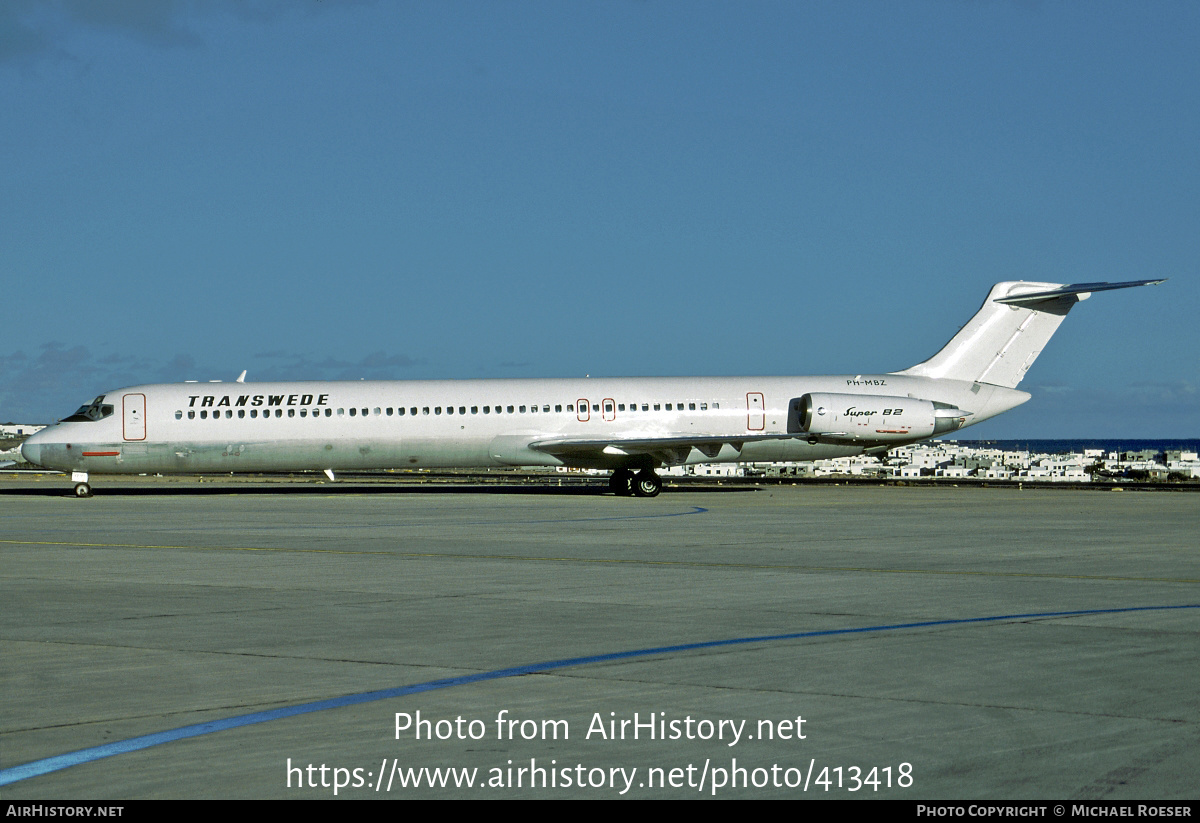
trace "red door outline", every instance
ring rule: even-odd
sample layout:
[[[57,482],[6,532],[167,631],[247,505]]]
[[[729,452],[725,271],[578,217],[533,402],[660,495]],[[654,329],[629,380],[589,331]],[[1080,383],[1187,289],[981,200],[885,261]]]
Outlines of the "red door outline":
[[[589,401],[585,398],[579,398],[576,405],[577,418],[579,422],[588,422],[590,419],[590,410]]]
[[[123,395],[123,438],[127,441],[142,441],[146,439],[145,409],[146,405],[145,395],[140,393]]]
[[[760,392],[751,392],[746,394],[747,404],[747,429],[750,431],[763,431],[765,428],[765,404],[764,395]]]

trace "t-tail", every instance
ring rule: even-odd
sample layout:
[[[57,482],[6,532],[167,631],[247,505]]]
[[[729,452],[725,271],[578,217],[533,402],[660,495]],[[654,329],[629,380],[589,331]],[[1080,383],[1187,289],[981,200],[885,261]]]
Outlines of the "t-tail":
[[[1071,308],[1095,292],[1161,283],[1165,280],[1144,280],[1118,283],[1089,283],[1068,285],[1020,281],[1006,281],[994,285],[982,307],[939,352],[929,359],[896,374],[984,383],[1007,388],[1016,388]]]

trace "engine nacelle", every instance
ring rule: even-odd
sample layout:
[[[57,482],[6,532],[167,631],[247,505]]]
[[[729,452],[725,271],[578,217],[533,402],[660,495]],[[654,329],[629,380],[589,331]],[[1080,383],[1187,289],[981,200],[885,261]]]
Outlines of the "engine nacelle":
[[[811,434],[815,442],[895,442],[916,440],[955,430],[962,427],[971,413],[942,403],[906,397],[831,393],[810,393],[791,401],[789,409],[788,431]]]

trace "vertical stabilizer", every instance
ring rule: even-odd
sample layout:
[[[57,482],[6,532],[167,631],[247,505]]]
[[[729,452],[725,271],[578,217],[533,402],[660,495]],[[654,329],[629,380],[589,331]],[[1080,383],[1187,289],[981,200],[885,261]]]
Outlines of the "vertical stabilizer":
[[[1015,388],[1070,309],[1080,299],[1074,294],[1036,303],[1034,307],[1002,304],[998,300],[1027,293],[1033,294],[1060,289],[1062,284],[1015,281],[1006,281],[994,285],[980,309],[938,353],[928,360],[899,373],[909,375],[979,382],[1011,388]]]
[[[1069,285],[1020,281],[1006,281],[994,285],[981,308],[940,351],[928,360],[898,373],[905,375],[970,381],[1011,388],[1017,386],[1071,308],[1093,292],[1161,283],[1162,279],[1119,283],[1093,283]]]

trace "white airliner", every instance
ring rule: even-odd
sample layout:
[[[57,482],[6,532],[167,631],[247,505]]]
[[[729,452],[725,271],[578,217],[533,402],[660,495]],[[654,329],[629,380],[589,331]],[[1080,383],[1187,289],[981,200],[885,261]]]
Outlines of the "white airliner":
[[[559,466],[612,470],[610,485],[615,494],[654,497],[663,487],[655,468],[692,463],[798,461],[881,452],[980,422],[1026,402],[1031,395],[1015,389],[1071,307],[1094,292],[1163,282],[1163,280],[1067,285],[1018,281],[997,283],[973,318],[933,358],[900,372],[816,377],[742,377],[316,382],[255,383],[223,382],[142,385],[108,392],[24,441],[21,455],[32,464],[71,473],[77,497],[90,497],[89,474],[240,472],[322,470],[332,478],[339,469]]]

